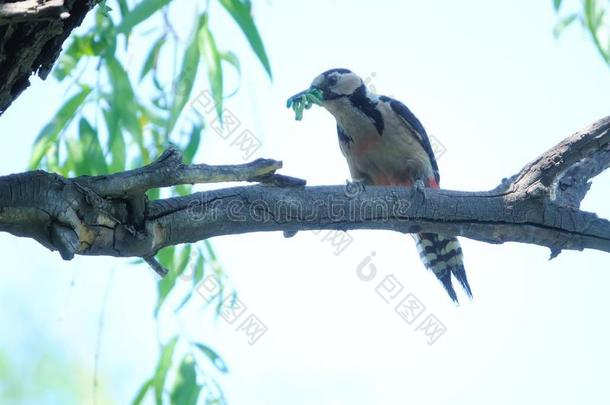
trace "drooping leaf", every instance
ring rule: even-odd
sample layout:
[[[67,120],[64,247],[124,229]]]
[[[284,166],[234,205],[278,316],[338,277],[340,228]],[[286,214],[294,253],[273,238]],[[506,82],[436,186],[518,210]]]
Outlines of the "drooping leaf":
[[[140,405],[144,399],[146,395],[152,386],[153,382],[153,378],[146,380],[139,390],[136,396],[132,402],[132,405]]]
[[[126,147],[124,139],[119,127],[118,118],[114,112],[114,109],[104,109],[103,111],[108,133],[108,151],[111,162],[110,164],[109,171],[113,173],[125,170],[126,162]]]
[[[186,268],[189,263],[191,256],[192,245],[190,244],[186,244],[181,250],[176,267],[176,272],[177,276],[179,276],[183,274]]]
[[[596,32],[597,28],[597,12],[598,14],[597,0],[584,0],[583,4],[585,21],[587,25],[590,29],[593,34]]]
[[[196,405],[202,388],[197,382],[197,373],[195,363],[191,357],[188,355],[183,358],[178,370],[178,375],[173,389],[170,395],[171,401],[172,404],[187,405]]]
[[[71,75],[74,69],[78,66],[78,62],[85,57],[99,54],[96,50],[96,45],[93,34],[86,34],[82,36],[75,36],[66,50],[62,54],[56,66],[53,70],[53,76],[61,82],[66,77]]]
[[[162,347],[161,354],[153,379],[153,384],[155,396],[155,401],[157,405],[163,405],[163,392],[168,372],[172,364],[172,360],[176,344],[178,340],[177,336],[170,340],[167,344]]]
[[[196,29],[192,36],[183,56],[181,69],[173,89],[174,96],[167,128],[167,137],[171,133],[182,111],[188,100],[197,74],[197,70],[200,56],[198,42],[198,35],[199,27],[205,23],[206,16],[202,15],[198,17]]]
[[[223,74],[222,70],[221,57],[219,52],[213,35],[209,29],[208,24],[204,24],[199,31],[199,43],[200,51],[205,60],[208,74],[208,80],[214,101],[218,117],[222,120],[223,98]]]
[[[117,0],[119,5],[119,9],[120,11],[121,17],[125,17],[125,16],[129,11],[129,6],[128,8],[127,0]]]
[[[271,79],[272,73],[269,61],[260,35],[251,14],[251,4],[249,0],[220,0],[220,2],[240,27],[258,58]]]
[[[79,123],[79,142],[83,151],[84,163],[81,172],[76,174],[96,175],[108,173],[108,168],[105,160],[103,151],[99,141],[97,132],[83,116]]]
[[[233,91],[227,94],[226,94],[225,98],[229,98],[236,94],[239,89],[241,85],[241,65],[239,59],[235,53],[229,51],[221,52],[220,55],[222,61],[225,61],[234,67],[237,73],[238,78],[238,82]]]
[[[210,263],[213,268],[214,271],[218,274],[222,273],[222,269],[218,263],[218,259],[214,251],[214,249],[212,245],[208,240],[204,240],[204,246],[206,247],[206,251],[208,255],[211,259],[211,263]]]
[[[227,373],[228,369],[223,359],[213,350],[209,347],[201,343],[193,343],[193,345],[199,349],[213,364],[217,369],[223,373]]]
[[[562,4],[562,0],[553,0],[553,4],[555,12],[557,12],[559,11]]]
[[[168,269],[168,274],[163,279],[159,280],[157,285],[158,295],[157,302],[154,313],[155,317],[156,317],[163,303],[176,283],[176,273],[174,263],[176,258],[174,258],[176,249],[173,245],[160,250],[157,254],[156,257],[159,262],[164,268]]]
[[[203,253],[199,250],[198,254],[198,258],[194,268],[192,284],[193,288],[195,288],[203,278],[204,274],[204,265],[205,259]]]
[[[553,31],[555,38],[558,38],[564,30],[574,22],[578,17],[579,16],[575,13],[574,13],[562,18],[561,18],[554,28]]]
[[[161,36],[158,40],[156,40],[148,54],[142,68],[139,79],[142,80],[157,64],[158,58],[162,47],[165,43],[165,36]]]
[[[192,129],[190,134],[189,141],[184,151],[183,158],[184,163],[191,164],[197,151],[198,150],[201,138],[201,133],[203,129],[201,125],[194,125]]]
[[[180,303],[175,309],[174,312],[178,312],[183,308],[193,295],[194,290],[203,278],[204,272],[204,257],[201,251],[199,251],[197,257],[196,261],[192,269],[192,289],[188,292]]]
[[[75,175],[92,175],[107,174],[107,169],[106,164],[101,146],[98,139],[96,132],[86,119],[82,117],[79,123],[79,127],[78,131],[79,135],[79,139],[67,139],[66,144],[68,155],[63,166],[69,171],[73,171]]]
[[[161,251],[164,255],[158,255],[159,261],[165,268],[169,270],[168,274],[158,282],[158,296],[157,305],[155,311],[155,317],[169,294],[173,289],[179,276],[181,276],[189,263],[192,246],[187,243],[179,252],[178,257],[176,257],[176,249],[165,248]],[[172,256],[171,261],[164,257],[163,256],[171,252]]]
[[[160,9],[168,4],[170,0],[143,0],[134,7],[134,8],[127,13],[117,27],[117,32],[127,34],[138,24],[147,19]]]
[[[144,106],[140,106],[140,110],[142,117],[140,118],[144,121],[143,124],[145,125],[151,123],[158,127],[164,128],[167,124],[167,119],[153,110]],[[163,148],[167,147],[167,143],[165,141],[163,144]]]
[[[129,132],[140,151],[142,163],[145,164],[149,163],[150,159],[148,151],[144,143],[142,125],[140,119],[140,108],[128,74],[120,62],[113,56],[106,58],[106,64],[110,80],[112,86],[111,99],[109,103],[115,114],[117,115],[120,126],[125,128]]]
[[[91,92],[91,88],[85,85],[83,85],[78,93],[68,99],[55,115],[53,119],[46,125],[38,135],[35,141],[31,158],[28,166],[29,170],[38,167],[42,159],[47,153],[52,145],[56,143],[60,134],[70,123],[78,110]]]
[[[236,70],[239,76],[241,77],[241,65],[239,59],[236,54],[230,51],[220,52],[220,56],[222,60],[226,61],[232,65]]]

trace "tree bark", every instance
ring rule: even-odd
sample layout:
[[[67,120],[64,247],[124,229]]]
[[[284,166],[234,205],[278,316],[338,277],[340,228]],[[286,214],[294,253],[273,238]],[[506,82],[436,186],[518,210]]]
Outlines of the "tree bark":
[[[579,206],[590,186],[589,180],[610,166],[610,116],[569,137],[527,165],[517,174],[490,191],[470,192],[428,189],[419,184],[412,188],[398,187],[365,187],[352,183],[342,186],[306,187],[303,180],[277,174],[282,162],[261,158],[248,164],[222,166],[184,165],[177,150],[170,148],[150,165],[134,170],[103,176],[67,178],[40,170],[0,177],[0,231],[34,239],[51,250],[58,250],[64,259],[69,260],[76,254],[124,257],[144,257],[159,273],[165,273],[152,257],[163,247],[202,240],[215,236],[264,231],[284,231],[288,233],[303,230],[336,229],[384,229],[405,233],[430,232],[461,236],[490,243],[519,242],[549,247],[553,258],[564,249],[581,250],[587,248],[610,252],[610,222],[594,214],[580,210]],[[149,189],[176,185],[228,181],[256,182],[261,184],[218,189],[174,198],[149,201],[145,193]]]
[[[32,0],[8,1],[0,0],[0,116],[10,105],[30,84],[29,78],[32,74],[36,74],[44,80],[48,75],[60,53],[62,45],[73,29],[81,24],[85,16],[97,2],[93,0]]]

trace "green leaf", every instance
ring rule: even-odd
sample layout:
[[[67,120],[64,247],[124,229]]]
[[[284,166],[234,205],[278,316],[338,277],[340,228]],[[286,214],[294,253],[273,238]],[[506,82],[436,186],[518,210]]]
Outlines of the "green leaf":
[[[200,393],[202,388],[201,386],[197,384],[197,374],[195,362],[193,361],[192,357],[187,355],[183,359],[180,365],[176,382],[170,396],[172,404],[187,405],[196,405]]]
[[[250,1],[246,0],[219,0],[220,2],[240,27],[258,58],[266,71],[269,77],[272,78],[272,73],[270,65],[262,40],[255,24],[252,18]]]
[[[201,138],[201,133],[203,129],[201,125],[196,125],[192,128],[190,136],[189,141],[184,151],[183,160],[185,164],[191,164],[197,151],[198,150]]]
[[[73,171],[75,175],[98,175],[107,173],[107,168],[102,149],[98,139],[96,130],[91,126],[87,120],[83,117],[79,123],[79,139],[68,139],[66,143],[68,154],[65,164],[65,167]]]
[[[67,54],[63,54],[60,58],[58,62],[53,70],[53,75],[58,81],[62,81],[71,74],[73,70],[77,67],[78,60]]]
[[[190,299],[192,296],[192,291],[189,291],[185,296],[178,306],[174,309],[174,313],[176,313],[182,309]]]
[[[238,74],[239,77],[241,77],[241,65],[239,59],[236,54],[230,51],[225,51],[227,52],[221,52],[220,55],[221,59],[227,62],[233,66],[236,70]]]
[[[132,405],[137,405],[141,404],[149,390],[152,386],[153,382],[152,378],[146,381],[138,391],[137,395],[136,396],[132,402]]]
[[[124,139],[119,127],[118,118],[112,109],[106,110],[104,108],[103,113],[107,127],[108,135],[108,150],[111,161],[109,171],[113,173],[125,170],[126,162],[126,147]]]
[[[152,123],[156,126],[164,128],[167,124],[167,118],[157,113],[153,110],[144,106],[140,106],[140,111],[142,115],[142,118],[145,122],[145,124]],[[162,144],[163,151],[167,146],[167,141]],[[160,135],[157,130],[157,135]],[[165,142],[165,137],[164,140]]]
[[[163,405],[163,392],[168,372],[172,364],[172,360],[176,344],[179,338],[176,336],[169,341],[166,345],[162,347],[161,355],[153,378],[153,382],[155,397],[156,405]]]
[[[597,0],[584,0],[584,5],[583,3],[584,11],[585,21],[591,32],[594,36],[598,27],[597,23],[598,19],[597,17],[598,13]]]
[[[161,265],[168,270],[168,274],[163,279],[159,280],[157,287],[158,291],[158,297],[154,315],[156,317],[163,303],[176,283],[176,272],[174,266],[175,246],[171,246],[161,250],[157,253],[156,257]]]
[[[176,251],[175,247],[169,247],[161,250],[157,257],[159,261],[165,268],[169,270],[168,274],[158,282],[158,299],[154,314],[157,316],[160,309],[169,294],[173,289],[179,276],[183,273],[189,263],[192,246],[188,244],[181,249],[177,258],[176,257]]]
[[[555,12],[559,12],[562,2],[562,0],[553,0],[553,4]]]
[[[40,162],[50,149],[57,141],[61,132],[70,124],[80,106],[82,105],[91,91],[90,87],[83,85],[80,92],[76,94],[66,101],[53,118],[42,130],[38,135],[35,141],[31,158],[28,167],[30,170],[39,166]]]
[[[163,35],[155,42],[148,54],[139,77],[140,81],[152,70],[150,69],[156,68],[158,59],[160,52],[161,48],[165,42],[165,35]]]
[[[564,30],[574,22],[578,17],[579,16],[575,13],[574,13],[560,19],[558,23],[555,26],[553,30],[553,34],[555,38],[558,38]]]
[[[236,94],[239,89],[241,85],[241,76],[242,78],[241,69],[241,65],[237,55],[229,51],[220,53],[221,60],[225,61],[234,67],[237,73],[238,77],[238,83],[234,91],[226,95],[225,98],[231,97]]]
[[[121,17],[125,17],[125,16],[129,11],[127,0],[118,0],[119,8],[121,16]]]
[[[93,34],[87,34],[82,36],[77,36],[73,38],[68,47],[62,54],[56,66],[53,70],[53,75],[60,81],[72,74],[73,70],[78,66],[78,62],[88,56],[99,55],[99,46],[96,45]]]
[[[174,187],[174,191],[180,196],[184,196],[188,195],[192,193],[192,186],[190,185],[185,185],[181,184]]]
[[[204,272],[204,257],[201,251],[199,251],[196,262],[193,268],[192,279],[192,289],[185,296],[179,305],[175,308],[174,312],[180,311],[184,306],[189,301],[193,294],[195,288],[203,278]]]
[[[213,35],[209,29],[207,24],[204,24],[199,31],[199,48],[206,62],[209,82],[217,113],[220,120],[222,119],[223,89],[223,78],[221,61],[221,57],[219,52]]]
[[[193,345],[199,349],[213,364],[217,369],[223,373],[227,373],[228,369],[223,359],[213,350],[209,347],[201,343],[193,343]]]
[[[117,27],[117,33],[129,33],[135,26],[148,18],[160,9],[168,4],[170,0],[143,0],[135,6],[132,10],[127,13]]]
[[[178,276],[182,275],[190,261],[190,256],[192,248],[192,245],[188,244],[184,246],[185,247],[181,250],[180,254],[176,268],[176,272],[177,276]]]
[[[118,60],[113,56],[109,56],[106,60],[106,64],[110,80],[112,87],[112,91],[108,101],[110,107],[114,112],[118,118],[120,125],[126,129],[131,135],[139,149],[143,163],[147,164],[150,160],[148,151],[144,145],[143,132],[142,126],[139,118],[140,114],[140,109],[128,75],[126,71]]]
[[[108,174],[108,168],[105,160],[103,151],[98,138],[97,132],[85,118],[81,118],[79,125],[79,141],[83,154],[84,159],[81,165],[81,173],[75,173],[78,175],[82,174],[91,175]]]
[[[219,266],[218,265],[218,260],[213,248],[212,244],[208,240],[204,240],[204,244],[206,248],[206,250],[209,256],[212,260],[212,265],[216,267],[217,267],[217,272],[221,272],[221,270]]]
[[[198,37],[197,33],[201,25],[205,24],[205,14],[198,17],[197,27],[191,38],[190,42],[183,56],[181,69],[175,85],[174,93],[174,97],[170,112],[170,117],[168,121],[167,138],[173,129],[181,113],[189,98],[196,76],[200,57],[198,43]]]
[[[146,191],[146,194],[149,199],[150,200],[152,201],[156,200],[160,198],[160,189],[158,188],[154,188],[156,189],[150,189]]]
[[[199,250],[198,257],[198,258],[194,268],[192,284],[193,288],[195,288],[203,278],[204,274],[204,257],[203,253]]]

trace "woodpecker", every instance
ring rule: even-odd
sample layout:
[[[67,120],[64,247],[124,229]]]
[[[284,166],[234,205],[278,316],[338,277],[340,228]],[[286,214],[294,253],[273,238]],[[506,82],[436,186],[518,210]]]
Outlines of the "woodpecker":
[[[333,115],[337,124],[337,131],[340,148],[348,164],[352,180],[367,185],[391,185],[412,187],[422,183],[427,187],[438,188],[440,180],[438,166],[427,134],[421,123],[405,104],[386,96],[379,96],[370,91],[360,77],[348,69],[336,68],[324,72],[314,79],[309,89],[290,98],[289,105],[300,100],[310,100],[305,103],[308,109],[311,105],[311,100],[320,105]],[[457,304],[458,299],[452,284],[452,275],[456,278],[471,299],[472,295],[465,271],[461,246],[455,237],[431,233],[419,233],[413,235],[421,259],[426,268],[435,274],[452,300]],[[297,114],[297,119],[301,118],[302,108]]]

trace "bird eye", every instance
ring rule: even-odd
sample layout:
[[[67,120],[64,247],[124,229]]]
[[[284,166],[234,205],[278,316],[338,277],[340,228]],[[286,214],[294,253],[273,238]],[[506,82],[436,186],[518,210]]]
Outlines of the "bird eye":
[[[330,86],[333,86],[337,84],[338,80],[339,79],[335,76],[332,76],[328,78],[328,82]]]

